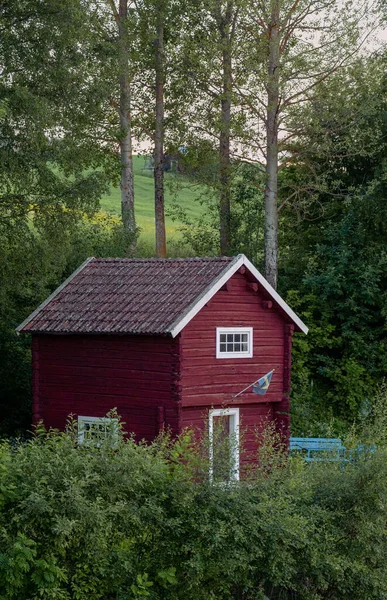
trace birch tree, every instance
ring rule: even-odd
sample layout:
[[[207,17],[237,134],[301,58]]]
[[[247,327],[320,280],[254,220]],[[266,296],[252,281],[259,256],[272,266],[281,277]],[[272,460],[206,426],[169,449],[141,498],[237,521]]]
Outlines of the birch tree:
[[[191,3],[184,0],[136,0],[136,10],[138,25],[135,83],[136,96],[134,100],[136,111],[136,130],[141,138],[148,141],[152,140],[152,152],[154,160],[154,170],[155,247],[156,256],[162,258],[166,256],[165,199],[164,164],[165,153],[172,146],[178,146],[181,140],[175,132],[179,129],[180,113],[190,96],[180,71],[182,33],[187,28],[193,8]]]
[[[170,3],[166,0],[139,1],[135,3],[138,25],[136,73],[137,89],[136,100],[139,130],[148,138],[152,140],[154,187],[155,235],[155,251],[157,257],[164,258],[166,254],[165,205],[164,174],[165,106],[165,88],[167,81],[165,47],[165,37],[170,25],[169,21]]]
[[[164,177],[164,170],[163,166],[164,156],[164,94],[165,76],[164,35],[164,0],[158,0],[156,8],[156,37],[154,41],[155,55],[155,122],[154,145],[154,179],[155,185],[154,192],[155,212],[156,256],[160,258],[165,258],[166,254],[165,206]]]
[[[117,42],[118,50],[119,72],[119,87],[120,89],[118,111],[121,131],[119,138],[121,169],[121,180],[120,184],[121,194],[121,209],[122,219],[125,231],[129,234],[132,240],[132,249],[134,248],[136,233],[136,225],[134,205],[134,186],[133,163],[132,132],[131,95],[131,82],[129,62],[129,43],[130,43],[128,31],[129,25],[128,0],[118,0],[118,7],[115,0],[108,0],[117,27],[118,35]]]
[[[196,14],[191,21],[192,25],[186,36],[182,52],[185,77],[192,94],[192,103],[188,111],[187,124],[187,136],[193,145],[211,144],[218,157],[218,177],[211,182],[216,188],[219,204],[219,237],[220,253],[224,255],[230,254],[232,247],[231,220],[231,205],[232,157],[231,142],[235,135],[234,110],[234,81],[238,79],[236,64],[238,51],[237,47],[238,23],[240,8],[240,0],[205,0],[198,5]]]
[[[219,210],[220,240],[220,254],[229,255],[231,246],[231,231],[230,227],[231,221],[230,158],[231,109],[232,105],[232,64],[233,44],[238,13],[234,0],[227,0],[226,4],[220,1],[214,3],[212,10],[216,24],[219,38],[221,57],[220,120],[219,143],[220,187]]]
[[[251,156],[264,165],[266,180],[264,193],[265,205],[265,277],[273,287],[277,287],[278,265],[278,169],[286,160],[286,146],[288,141],[295,138],[302,129],[301,122],[294,128],[289,128],[289,116],[296,106],[312,100],[317,86],[356,58],[372,30],[369,16],[371,12],[367,2],[358,3],[354,12],[352,2],[339,2],[335,0],[260,0],[245,7],[243,29],[249,57],[246,67],[248,71],[248,84],[237,87],[242,107],[247,111],[251,132],[249,141]]]

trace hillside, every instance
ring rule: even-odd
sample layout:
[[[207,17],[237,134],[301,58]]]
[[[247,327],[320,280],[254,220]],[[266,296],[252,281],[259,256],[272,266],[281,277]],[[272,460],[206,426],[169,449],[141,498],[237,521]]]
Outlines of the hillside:
[[[142,156],[134,156],[134,163],[135,208],[137,224],[141,229],[140,238],[153,243],[155,234],[154,213],[154,195],[153,172],[144,168],[146,159]],[[186,187],[179,191],[178,196],[178,203],[187,213],[191,218],[198,218],[202,213],[204,209],[198,200],[202,189],[186,181]],[[120,215],[120,189],[117,187],[112,187],[109,194],[105,195],[101,200],[101,209],[112,214]],[[180,224],[167,216],[166,221],[167,239],[170,240],[179,236],[178,228]],[[171,204],[173,197],[166,185],[166,211],[168,214],[168,208]],[[173,174],[166,174],[166,183],[171,178],[176,176]]]

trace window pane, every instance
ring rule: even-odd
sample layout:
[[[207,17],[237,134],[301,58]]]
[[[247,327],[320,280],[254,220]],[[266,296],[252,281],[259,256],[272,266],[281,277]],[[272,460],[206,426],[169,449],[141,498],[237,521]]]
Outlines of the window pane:
[[[230,478],[231,463],[230,430],[230,417],[226,415],[224,416],[214,416],[213,419],[212,455],[212,469],[214,481],[228,481]]]
[[[213,425],[214,431],[218,439],[225,439],[230,433],[230,415],[218,415],[213,417]]]
[[[219,354],[225,353],[230,354],[247,354],[252,350],[251,345],[251,334],[247,331],[240,331],[238,327],[235,331],[227,332],[223,332],[218,334],[218,339],[217,350]]]
[[[118,432],[117,421],[114,419],[104,418],[93,420],[87,420],[84,418],[78,419],[79,431],[79,435],[78,439],[80,443],[90,444],[96,447],[98,447],[107,442],[115,444],[118,438]]]

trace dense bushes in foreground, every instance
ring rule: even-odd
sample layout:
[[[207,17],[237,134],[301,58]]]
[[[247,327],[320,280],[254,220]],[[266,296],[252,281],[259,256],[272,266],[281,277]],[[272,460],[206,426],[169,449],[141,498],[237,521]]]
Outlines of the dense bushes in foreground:
[[[23,600],[39,598],[54,600],[120,600],[159,599],[210,600],[316,599],[380,600],[387,597],[387,546],[386,539],[387,455],[380,439],[376,453],[364,453],[351,464],[318,463],[308,466],[300,459],[288,460],[267,443],[261,451],[260,467],[248,474],[245,481],[231,486],[211,484],[208,480],[206,462],[188,432],[173,442],[166,436],[149,446],[122,439],[113,446],[105,442],[98,447],[77,447],[75,426],[71,425],[66,433],[38,431],[33,439],[23,444],[3,442],[0,447],[0,598]]]

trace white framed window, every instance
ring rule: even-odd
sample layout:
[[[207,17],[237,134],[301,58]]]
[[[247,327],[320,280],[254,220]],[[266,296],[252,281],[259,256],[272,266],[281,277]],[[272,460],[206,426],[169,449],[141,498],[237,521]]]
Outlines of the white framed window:
[[[99,446],[106,440],[110,440],[114,446],[118,439],[118,419],[104,417],[78,416],[78,444]]]
[[[210,477],[211,481],[221,482],[234,481],[239,480],[239,408],[228,408],[226,409],[213,409],[209,411],[209,447],[210,469]]]
[[[239,328],[233,327],[216,327],[216,358],[251,358],[253,355],[253,327],[247,327]]]

